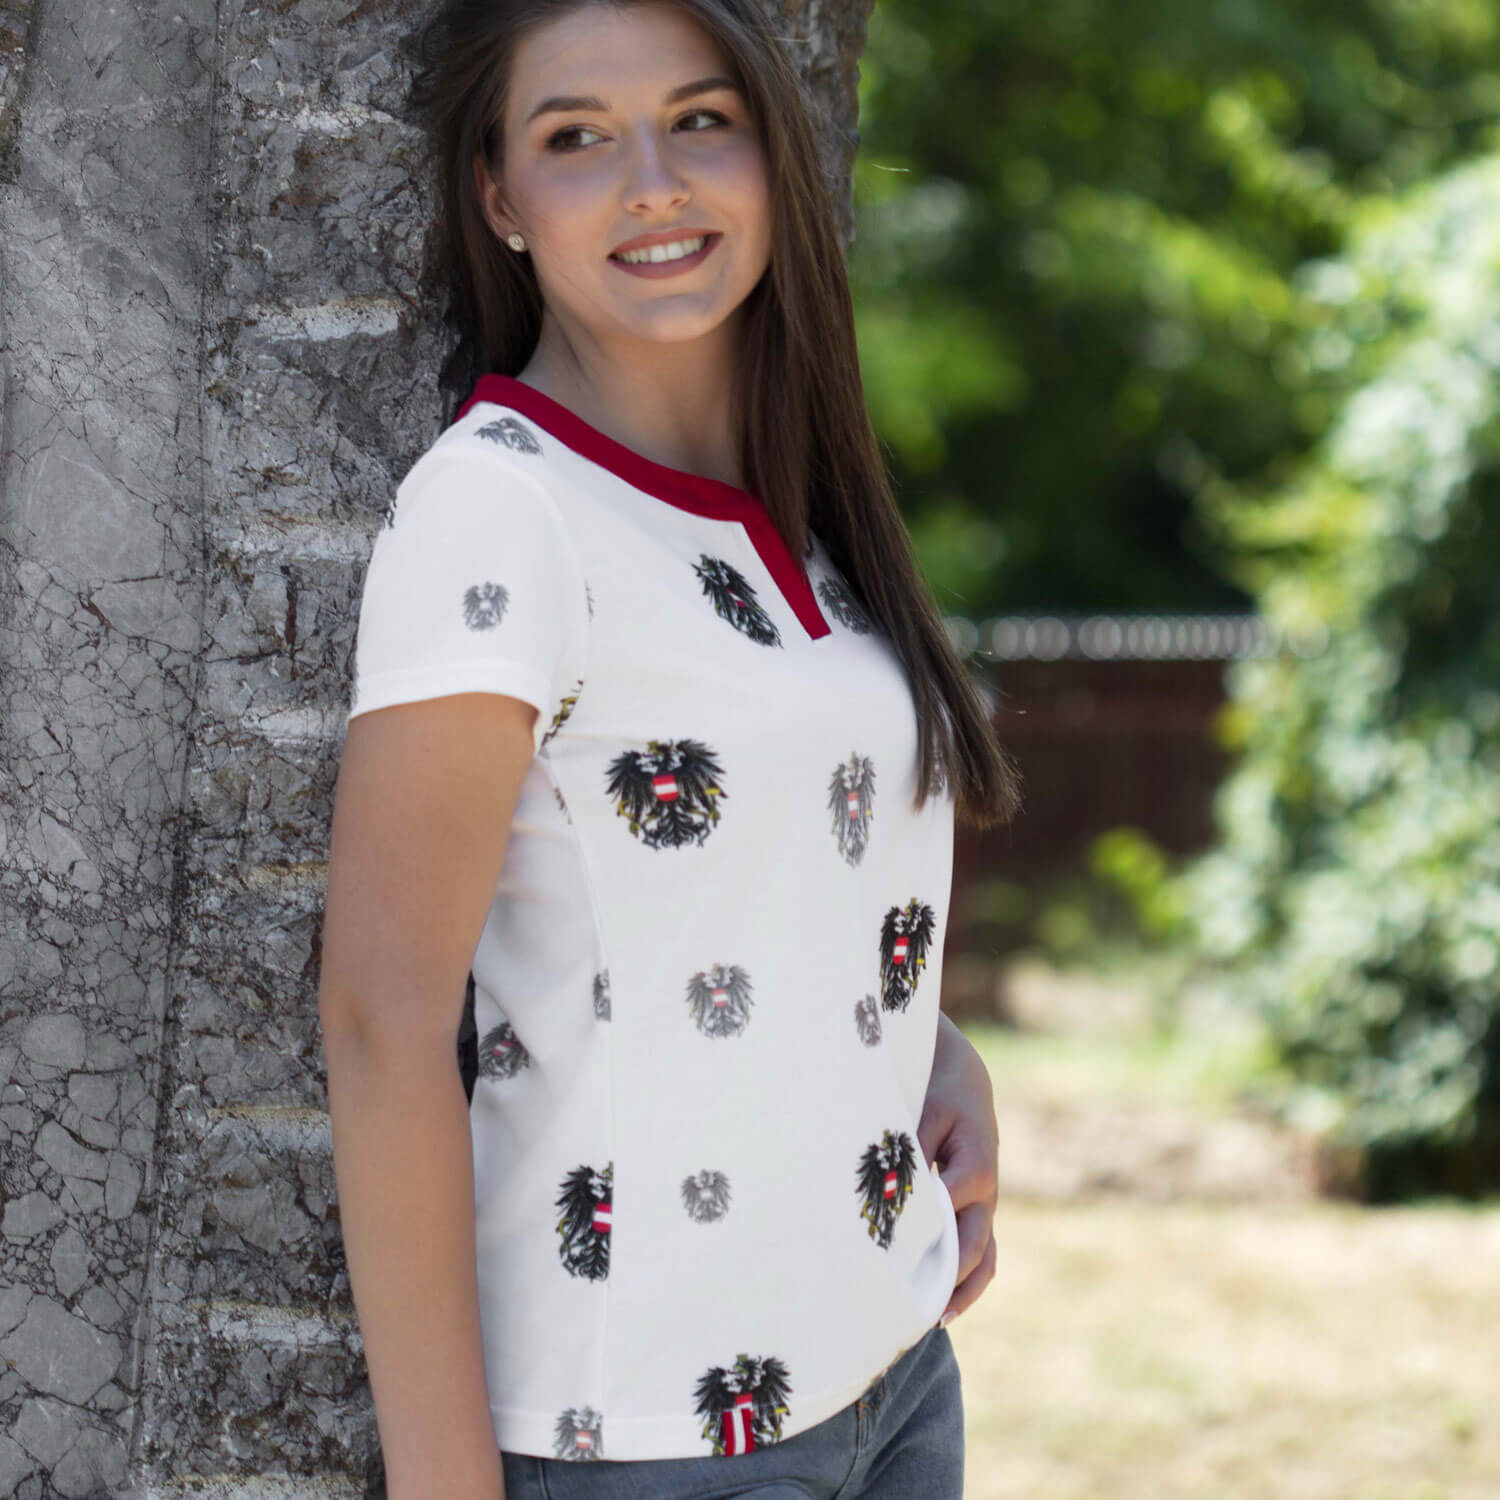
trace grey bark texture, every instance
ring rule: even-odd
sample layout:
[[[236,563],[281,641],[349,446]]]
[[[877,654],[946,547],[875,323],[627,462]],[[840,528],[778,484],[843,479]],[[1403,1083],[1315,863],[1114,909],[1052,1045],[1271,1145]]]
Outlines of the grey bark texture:
[[[0,1027],[0,1497],[381,1493],[378,1442],[340,1241],[315,996],[326,843],[363,569],[395,483],[440,429],[438,306],[418,279],[429,208],[401,105],[410,66],[402,46],[429,7],[392,1],[0,0]],[[782,35],[831,114],[825,157],[851,244],[857,65],[873,0],[782,0]]]

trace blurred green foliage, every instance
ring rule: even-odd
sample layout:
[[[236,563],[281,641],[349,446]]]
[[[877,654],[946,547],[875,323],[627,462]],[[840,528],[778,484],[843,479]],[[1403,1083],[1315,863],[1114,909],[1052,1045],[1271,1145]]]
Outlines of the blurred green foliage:
[[[1169,885],[1203,954],[1232,966],[1301,1082],[1290,1106],[1346,1143],[1369,1150],[1374,1193],[1398,1193],[1434,1179],[1457,1192],[1500,1186],[1500,516],[1500,156],[1449,172],[1358,233],[1346,257],[1306,269],[1305,287],[1335,313],[1318,337],[1344,341],[1349,366],[1363,375],[1313,452],[1274,488],[1209,481],[1202,500],[1265,615],[1322,650],[1236,664],[1224,732],[1240,760],[1218,797],[1222,845]]]
[[[1352,334],[1296,277],[1302,263],[1335,255],[1369,207],[1494,144],[1500,96],[1500,10],[1485,0],[929,0],[877,0],[861,65],[861,145],[856,167],[857,237],[851,259],[866,393],[894,466],[922,561],[946,610],[971,616],[1031,609],[1238,609],[1248,601],[1194,503],[1207,475],[1245,480],[1306,451],[1331,420]]]
[[[1302,645],[1294,654],[1236,665],[1220,730],[1237,763],[1218,800],[1221,847],[1175,876],[1145,838],[1122,830],[1097,842],[1089,869],[1044,909],[1017,887],[987,886],[985,921],[1035,926],[1049,947],[1074,950],[1124,905],[1149,938],[1188,938],[1200,958],[1223,968],[1268,1027],[1291,1116],[1362,1154],[1371,1197],[1500,1185],[1500,443],[1500,5],[1469,0],[878,0],[864,62],[853,269],[867,390],[929,575],[949,612],[1256,607]]]

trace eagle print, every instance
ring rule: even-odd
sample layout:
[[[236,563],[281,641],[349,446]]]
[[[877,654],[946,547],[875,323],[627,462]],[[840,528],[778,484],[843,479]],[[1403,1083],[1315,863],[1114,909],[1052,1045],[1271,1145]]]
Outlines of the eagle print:
[[[861,1041],[868,1047],[873,1047],[880,1042],[882,1033],[879,1007],[873,995],[866,995],[854,1006],[854,1014],[856,1029]]]
[[[476,430],[476,435],[500,444],[514,451],[531,455],[540,455],[543,450],[539,441],[530,428],[513,417],[505,416],[490,422]]]
[[[709,746],[695,739],[686,738],[679,740],[650,740],[646,751],[624,751],[609,763],[607,789],[616,800],[616,814],[627,819],[630,832],[650,848],[680,847],[694,841],[701,846],[720,819],[719,801],[728,797],[720,783],[722,769]]]
[[[700,580],[704,593],[711,599],[716,614],[751,639],[763,645],[781,646],[782,642],[775,623],[758,600],[755,589],[744,575],[725,560],[704,553],[693,567]]]
[[[602,1281],[608,1277],[612,1194],[612,1161],[602,1173],[587,1165],[580,1165],[568,1173],[555,1203],[562,1211],[555,1225],[560,1238],[559,1252],[562,1265],[572,1276]]]
[[[913,996],[934,937],[935,917],[932,907],[913,897],[904,908],[892,906],[883,920],[880,937],[881,1003],[886,1010],[905,1010]]]
[[[504,585],[488,581],[472,585],[464,591],[462,606],[465,624],[469,629],[478,631],[492,629],[503,617],[510,597]]]
[[[697,1222],[713,1222],[722,1219],[728,1211],[731,1193],[728,1177],[721,1170],[705,1169],[683,1179],[681,1186],[682,1203],[690,1218]]]
[[[567,1461],[581,1461],[598,1460],[605,1457],[602,1439],[602,1413],[590,1406],[579,1408],[569,1407],[558,1416],[554,1434],[554,1458]]]
[[[517,1036],[509,1020],[502,1020],[485,1034],[478,1047],[478,1075],[488,1080],[498,1081],[512,1078],[531,1064],[531,1055]]]
[[[875,788],[875,770],[871,760],[852,751],[849,760],[836,767],[830,780],[828,805],[832,818],[832,828],[841,854],[852,867],[858,865],[867,847],[869,826],[873,813],[873,799]]]
[[[593,982],[593,1007],[596,1018],[603,1021],[608,1021],[612,1018],[608,969],[596,972]]]
[[[553,737],[569,719],[577,703],[584,682],[579,677],[568,694],[562,699],[560,704],[540,742],[539,749],[544,749]]]
[[[752,1002],[750,994],[751,984],[747,972],[738,965],[714,964],[710,970],[696,972],[688,982],[686,997],[692,1019],[703,1034],[713,1037],[737,1035],[747,1027]]]
[[[753,1357],[741,1352],[730,1369],[716,1365],[701,1376],[695,1389],[696,1414],[703,1418],[702,1436],[710,1442],[714,1456],[740,1455],[780,1440],[790,1388],[788,1367],[777,1357]]]
[[[841,579],[830,575],[822,578],[817,587],[819,597],[836,619],[847,628],[858,634],[869,634],[874,628],[869,617],[857,602],[851,590]]]
[[[915,1144],[908,1133],[885,1130],[880,1142],[869,1145],[862,1154],[857,1171],[856,1193],[861,1205],[859,1216],[867,1221],[868,1234],[883,1249],[889,1248],[895,1225],[914,1187],[917,1156]]]

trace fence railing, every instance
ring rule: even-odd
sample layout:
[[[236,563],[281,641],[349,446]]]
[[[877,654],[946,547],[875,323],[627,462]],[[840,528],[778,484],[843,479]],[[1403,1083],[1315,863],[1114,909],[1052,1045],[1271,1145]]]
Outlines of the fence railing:
[[[1296,635],[1255,614],[1195,615],[1080,615],[1050,614],[991,617],[978,622],[961,616],[944,617],[949,636],[962,657],[1001,661],[1082,659],[1089,660],[1235,660],[1288,653],[1306,657],[1318,655],[1327,645],[1326,632],[1316,628]]]

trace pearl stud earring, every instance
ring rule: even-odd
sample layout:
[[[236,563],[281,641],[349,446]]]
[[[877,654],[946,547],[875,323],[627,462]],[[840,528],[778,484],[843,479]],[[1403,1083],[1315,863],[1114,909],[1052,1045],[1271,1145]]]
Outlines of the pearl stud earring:
[[[525,242],[522,236],[518,233],[513,233],[506,238],[509,246],[519,253],[525,249]]]

